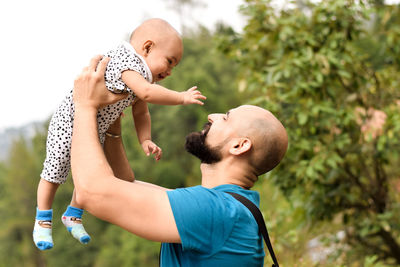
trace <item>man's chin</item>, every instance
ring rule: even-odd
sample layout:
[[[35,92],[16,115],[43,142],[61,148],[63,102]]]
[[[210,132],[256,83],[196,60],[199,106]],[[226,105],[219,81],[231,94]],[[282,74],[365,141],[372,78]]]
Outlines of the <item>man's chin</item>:
[[[207,145],[205,143],[205,135],[201,132],[194,132],[189,134],[186,138],[185,149],[190,153],[196,157],[200,159],[201,163],[208,164],[212,164],[220,161],[221,160],[221,156],[219,151],[218,148],[211,148]]]

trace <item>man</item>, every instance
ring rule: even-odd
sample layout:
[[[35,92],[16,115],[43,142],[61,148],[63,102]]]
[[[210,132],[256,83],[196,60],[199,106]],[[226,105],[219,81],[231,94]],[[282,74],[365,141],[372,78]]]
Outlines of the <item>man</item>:
[[[287,134],[281,123],[268,111],[258,107],[247,105],[232,109],[225,114],[211,114],[208,118],[209,122],[202,131],[189,134],[186,141],[186,149],[201,160],[202,186],[171,190],[138,181],[130,182],[115,178],[127,179],[132,176],[120,138],[114,138],[105,144],[105,153],[98,140],[96,116],[99,107],[115,102],[123,97],[106,91],[104,83],[104,72],[107,62],[99,56],[92,59],[90,64],[75,81],[74,98],[75,108],[74,127],[72,143],[72,169],[77,201],[88,211],[97,217],[119,226],[137,235],[150,240],[163,242],[161,253],[161,266],[262,266],[264,256],[262,239],[258,232],[258,227],[249,210],[226,192],[234,192],[242,195],[259,205],[259,196],[257,192],[249,190],[257,180],[258,176],[274,168],[284,156],[287,148]],[[117,123],[108,130],[114,135],[119,135],[120,127]]]

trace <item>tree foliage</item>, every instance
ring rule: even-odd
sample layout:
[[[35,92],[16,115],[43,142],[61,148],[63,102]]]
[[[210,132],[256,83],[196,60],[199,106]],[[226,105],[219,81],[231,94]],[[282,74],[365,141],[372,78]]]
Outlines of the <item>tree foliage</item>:
[[[31,145],[25,139],[21,138],[14,141],[8,160],[5,164],[1,171],[1,189],[0,214],[2,214],[2,219],[0,222],[0,262],[6,266],[16,266],[20,265],[29,266],[42,266],[44,259],[38,252],[32,249],[32,245],[31,237],[25,233],[32,232],[35,212],[35,207],[32,200],[35,199],[35,187],[38,176],[34,174],[39,172],[42,158],[43,151],[40,147],[40,138],[33,138]]]
[[[289,150],[278,170],[269,176],[290,200],[302,202],[308,218],[313,221],[341,221],[341,227],[346,233],[346,241],[352,248],[347,255],[377,255],[380,260],[400,264],[400,229],[399,172],[400,132],[399,53],[400,31],[399,22],[400,8],[396,6],[374,5],[365,1],[337,0],[320,1],[314,4],[303,1],[303,8],[284,9],[277,12],[268,0],[248,0],[242,10],[249,20],[242,34],[229,34],[221,38],[220,48],[238,61],[241,66],[240,86],[253,95],[253,102],[268,108],[283,122],[289,133]]]

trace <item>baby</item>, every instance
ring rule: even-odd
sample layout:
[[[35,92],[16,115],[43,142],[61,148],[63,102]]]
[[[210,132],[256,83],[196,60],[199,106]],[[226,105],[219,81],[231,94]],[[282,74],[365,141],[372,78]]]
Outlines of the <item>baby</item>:
[[[134,119],[138,139],[146,155],[154,154],[157,161],[161,156],[161,150],[151,139],[151,129],[150,116],[147,103],[166,105],[172,105],[203,104],[201,100],[207,99],[195,87],[183,92],[178,92],[167,89],[154,83],[162,80],[171,74],[172,69],[178,64],[181,59],[183,51],[183,44],[179,34],[169,23],[160,19],[151,19],[144,22],[133,31],[130,42],[124,42],[114,50],[108,52],[104,55],[110,58],[105,74],[106,86],[110,91],[117,93],[128,92],[128,96],[114,104],[104,107],[98,111],[97,117],[100,142],[104,144],[105,138],[117,138],[121,137],[107,132],[109,127],[121,114],[126,107],[132,104],[132,115]],[[36,246],[41,250],[51,249],[53,245],[52,234],[52,205],[56,191],[59,185],[65,183],[70,169],[70,155],[74,110],[72,90],[58,108],[52,118],[49,125],[46,149],[47,153],[37,192],[37,207],[36,218],[33,233],[33,239]],[[82,217],[83,211],[76,202],[73,196],[70,204],[62,216],[62,221],[71,235],[85,245],[90,239],[82,224]]]

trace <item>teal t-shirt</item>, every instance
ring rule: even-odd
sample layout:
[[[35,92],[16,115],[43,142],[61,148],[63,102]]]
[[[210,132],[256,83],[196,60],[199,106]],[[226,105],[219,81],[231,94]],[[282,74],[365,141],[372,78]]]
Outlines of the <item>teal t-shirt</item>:
[[[222,185],[211,189],[200,186],[178,189],[167,192],[182,244],[163,243],[161,248],[160,265],[168,267],[173,266],[205,266],[210,267],[214,266],[223,267],[263,266],[264,254],[262,238],[258,231],[258,226],[251,212],[241,203],[225,192],[234,192],[242,195],[250,200],[259,207],[259,195],[256,191],[247,190],[235,185]]]

